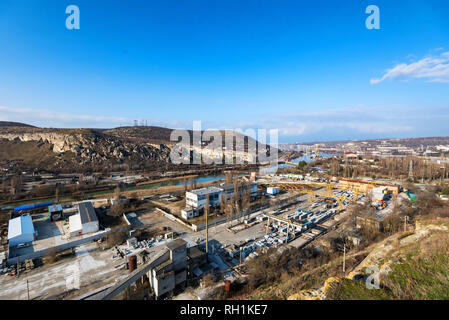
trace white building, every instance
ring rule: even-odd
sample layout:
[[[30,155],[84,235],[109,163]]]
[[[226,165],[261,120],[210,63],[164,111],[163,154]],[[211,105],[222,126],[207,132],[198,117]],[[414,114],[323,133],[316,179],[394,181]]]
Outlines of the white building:
[[[376,187],[378,188],[374,188],[371,190],[372,200],[375,201],[375,202],[384,200],[386,196],[388,189],[385,187]]]
[[[184,219],[188,219],[193,218],[199,216],[199,210],[197,210],[193,208],[188,207],[186,208],[181,210],[181,214]]]
[[[20,244],[25,244],[33,242],[35,238],[35,232],[34,227],[31,216],[22,216],[10,220],[8,227],[8,234],[9,246],[12,247],[16,246]]]
[[[238,193],[239,197],[242,196],[243,192],[248,193],[252,199],[258,195],[258,187],[257,183],[249,183],[243,185],[239,184],[238,187]],[[228,201],[234,193],[235,188],[233,184],[222,184],[220,186],[227,197]]]
[[[280,188],[278,187],[268,187],[267,190],[267,194],[270,195],[276,195],[280,192]]]
[[[200,209],[204,208],[206,201],[206,196],[209,195],[209,202],[210,206],[215,206],[219,204],[221,200],[221,196],[223,191],[223,189],[217,187],[208,187],[190,191],[186,191],[186,205],[196,209]]]
[[[99,221],[91,202],[83,202],[78,204],[78,214],[69,217],[69,224],[70,236],[72,237],[95,232],[99,230]]]
[[[234,193],[234,184],[226,184],[222,183],[219,188],[213,186],[190,191],[186,191],[186,208],[181,211],[182,216],[184,219],[188,219],[199,216],[199,214],[204,207],[206,202],[206,197],[209,196],[209,204],[211,207],[220,205],[221,200],[224,195],[228,201]],[[239,185],[238,188],[238,193],[240,197],[244,192],[249,194],[252,199],[258,195],[258,187],[256,183],[247,183],[249,184]]]

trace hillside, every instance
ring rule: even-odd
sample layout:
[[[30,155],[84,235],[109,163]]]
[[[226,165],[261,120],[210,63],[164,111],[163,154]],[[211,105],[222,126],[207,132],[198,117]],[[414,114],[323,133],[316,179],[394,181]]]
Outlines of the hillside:
[[[326,299],[341,300],[368,299],[433,300],[449,299],[449,219],[440,219],[438,220],[429,220],[418,223],[415,231],[394,236],[387,239],[374,247],[369,256],[344,280],[331,285],[326,295]],[[365,281],[354,281],[353,278],[366,279],[368,275],[365,268],[374,266],[380,268],[380,289],[367,288]]]
[[[97,130],[87,129],[47,129],[28,127],[0,127],[0,134],[0,163],[15,161],[20,163],[25,167],[43,169],[62,169],[70,167],[77,168],[92,168],[126,163],[139,163],[148,162],[155,166],[169,162],[170,149],[165,145],[154,145],[150,143],[135,143],[110,135],[105,134]]]
[[[150,126],[143,126],[139,127],[122,127],[111,129],[102,130],[103,134],[114,136],[118,138],[130,141],[137,143],[144,143],[165,144],[169,145],[175,143],[170,141],[170,137],[172,129],[160,127]]]
[[[102,134],[110,135],[125,140],[136,143],[145,143],[164,144],[168,146],[172,146],[177,142],[171,140],[170,137],[173,129],[151,126],[138,126],[136,127],[122,127],[111,129],[101,130]],[[245,150],[250,144],[250,150],[253,150],[252,146],[255,145],[256,140],[248,136],[245,136],[237,132],[221,130],[212,130],[209,132],[220,134],[222,137],[222,145],[225,145],[225,137],[226,133],[238,136],[245,139],[244,142]],[[187,130],[191,138],[193,135],[193,130]],[[235,141],[234,143],[234,149],[235,147]]]
[[[21,124],[12,125],[8,121],[8,125],[0,126],[0,164],[6,164],[15,163],[24,169],[69,170],[85,169],[90,170],[102,170],[106,168],[110,170],[127,170],[135,168],[146,169],[166,168],[170,163],[170,152],[176,141],[169,141],[172,129],[157,127],[123,127],[111,129],[68,129],[38,128]],[[245,149],[257,143],[252,138],[241,135],[245,142]],[[242,152],[238,152],[235,156],[248,161],[247,155]],[[206,152],[203,157],[213,156]],[[221,131],[223,138],[224,145],[224,131]],[[189,132],[192,137],[192,131]]]
[[[27,124],[15,122],[1,121],[0,122],[0,127],[35,127],[30,125]]]

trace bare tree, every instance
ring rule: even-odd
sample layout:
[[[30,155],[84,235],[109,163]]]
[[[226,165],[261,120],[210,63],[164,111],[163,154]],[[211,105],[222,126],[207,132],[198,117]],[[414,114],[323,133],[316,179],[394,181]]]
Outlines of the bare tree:
[[[115,200],[119,201],[120,199],[120,195],[121,193],[119,185],[117,185],[114,191],[114,196]]]
[[[59,193],[60,189],[58,185],[57,185],[55,189],[55,198],[57,203],[59,203]]]
[[[22,177],[21,175],[16,175],[12,177],[11,182],[11,192],[14,196],[15,195],[21,191],[22,189],[23,182]]]
[[[209,195],[206,195],[206,200],[204,208],[205,219],[205,223],[206,241],[206,259],[208,259],[208,239],[208,217],[210,209],[210,204]]]
[[[246,184],[242,185],[242,210],[246,212],[246,214],[250,214],[246,211],[250,208],[250,187],[249,185],[245,183]]]

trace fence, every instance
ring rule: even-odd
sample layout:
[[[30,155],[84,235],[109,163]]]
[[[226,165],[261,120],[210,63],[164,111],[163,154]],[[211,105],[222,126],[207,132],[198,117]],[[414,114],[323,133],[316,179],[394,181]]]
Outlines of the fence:
[[[192,227],[195,226],[188,223],[187,223],[175,216],[157,207],[156,206],[156,210],[163,214],[166,217],[173,221],[175,221],[185,226],[194,231],[197,231]]]

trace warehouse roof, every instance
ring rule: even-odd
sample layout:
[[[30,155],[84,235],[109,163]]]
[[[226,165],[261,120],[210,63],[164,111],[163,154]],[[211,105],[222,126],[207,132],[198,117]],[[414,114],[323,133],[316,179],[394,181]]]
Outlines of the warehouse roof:
[[[8,240],[21,235],[24,234],[34,234],[34,228],[31,216],[20,216],[9,221],[8,230]]]
[[[82,231],[82,227],[81,218],[79,214],[77,214],[69,217],[69,231],[72,235],[72,233],[77,233]]]
[[[60,204],[57,205],[49,206],[48,209],[50,213],[59,212],[63,211],[62,205]]]
[[[80,217],[81,217],[81,223],[83,224],[94,221],[98,221],[98,217],[97,216],[94,208],[91,202],[83,202],[78,204]]]

